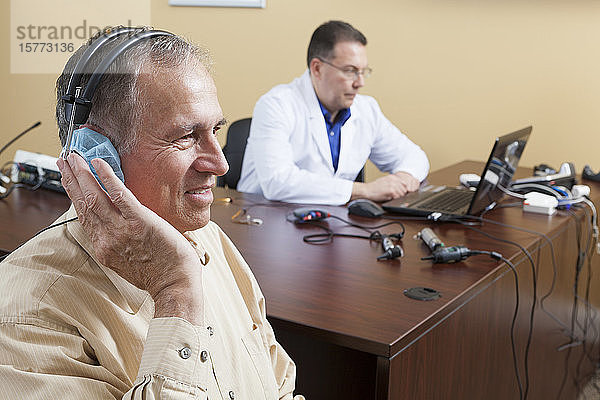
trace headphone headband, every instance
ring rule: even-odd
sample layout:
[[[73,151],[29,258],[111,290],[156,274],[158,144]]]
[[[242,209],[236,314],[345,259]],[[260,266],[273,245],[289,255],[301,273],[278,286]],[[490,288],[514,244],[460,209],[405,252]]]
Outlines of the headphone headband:
[[[86,48],[76,65],[70,78],[66,93],[61,98],[64,102],[65,119],[69,122],[67,138],[63,154],[68,154],[72,138],[72,133],[75,125],[83,125],[87,120],[91,110],[93,96],[102,78],[112,63],[122,54],[130,48],[142,41],[151,38],[161,36],[174,36],[169,32],[158,30],[150,30],[138,32],[112,48],[95,69],[91,75],[82,94],[81,91],[81,80],[93,57],[97,53],[100,48],[109,44],[116,38],[122,35],[134,32],[137,28],[126,27],[116,29],[98,38]]]
[[[136,28],[120,28],[100,37],[87,48],[76,65],[69,82],[66,94],[62,98],[65,102],[65,118],[69,121],[71,118],[71,113],[74,107],[76,109],[73,121],[73,125],[80,125],[86,122],[90,112],[92,104],[91,102],[96,89],[106,71],[119,55],[143,40],[159,36],[170,36],[174,35],[166,31],[154,30],[143,31],[133,35],[129,38],[116,46],[103,59],[93,72],[87,84],[83,93],[77,96],[76,91],[80,84],[85,71],[94,56],[100,48],[106,45],[119,36],[133,32]],[[73,106],[77,103],[77,107]]]

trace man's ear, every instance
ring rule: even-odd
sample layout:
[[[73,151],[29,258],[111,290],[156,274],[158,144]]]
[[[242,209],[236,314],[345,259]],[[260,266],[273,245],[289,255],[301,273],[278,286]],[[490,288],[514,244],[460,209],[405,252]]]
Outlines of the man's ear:
[[[323,65],[323,64],[318,58],[314,58],[310,61],[309,65],[310,75],[316,78],[320,78],[321,76],[321,69]]]

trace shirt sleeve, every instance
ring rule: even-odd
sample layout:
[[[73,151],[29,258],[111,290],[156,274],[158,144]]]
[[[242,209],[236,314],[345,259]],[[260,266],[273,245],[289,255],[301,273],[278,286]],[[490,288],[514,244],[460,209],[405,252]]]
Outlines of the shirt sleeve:
[[[180,318],[160,318],[151,321],[137,378],[132,383],[126,375],[111,371],[97,360],[89,344],[77,333],[40,321],[32,320],[0,324],[0,378],[3,388],[2,398],[109,399],[207,399],[205,387],[208,370],[202,361],[201,350],[206,339],[205,329],[200,329]],[[108,359],[103,362],[110,364]]]
[[[413,142],[396,127],[385,117],[375,99],[368,97],[364,98],[368,101],[374,124],[375,139],[369,159],[382,171],[392,173],[401,172],[405,172],[410,174],[418,180],[422,181],[426,178],[429,171],[429,162],[425,153],[418,145]]]
[[[208,344],[208,331],[193,325],[184,319],[173,317],[167,318],[156,318],[151,320],[137,377],[132,388],[123,396],[123,400],[136,399],[190,399],[206,399],[207,388],[210,370],[206,349]]]
[[[267,199],[291,202],[318,204],[340,205],[349,201],[352,191],[353,181],[313,172],[298,167],[294,161],[294,153],[291,142],[290,137],[294,132],[294,119],[297,113],[285,100],[273,95],[262,96],[257,103],[254,110],[247,150],[253,162],[257,181],[263,194]]]

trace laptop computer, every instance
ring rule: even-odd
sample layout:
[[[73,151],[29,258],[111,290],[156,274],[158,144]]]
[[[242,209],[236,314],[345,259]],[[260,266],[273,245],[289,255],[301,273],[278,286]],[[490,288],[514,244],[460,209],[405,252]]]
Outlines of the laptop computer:
[[[476,191],[466,189],[441,186],[427,188],[387,202],[381,205],[387,212],[424,216],[437,212],[447,215],[459,216],[468,215],[479,215],[485,210],[493,207],[504,194],[501,188],[508,188],[515,172],[522,153],[531,133],[532,127],[530,126],[515,132],[496,138],[491,152],[478,185]]]

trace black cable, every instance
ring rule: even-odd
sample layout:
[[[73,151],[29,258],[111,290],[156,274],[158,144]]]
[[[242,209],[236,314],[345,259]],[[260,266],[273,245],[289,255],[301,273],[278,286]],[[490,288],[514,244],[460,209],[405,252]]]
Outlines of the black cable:
[[[480,254],[488,255],[494,259],[503,261],[511,270],[513,273],[515,285],[515,307],[511,324],[510,334],[511,340],[511,345],[513,360],[513,365],[519,391],[519,399],[524,400],[528,393],[524,393],[518,366],[515,337],[515,329],[517,317],[518,315],[520,298],[519,298],[518,275],[515,267],[513,263],[504,257],[500,253],[489,251],[475,250],[471,250],[471,254],[475,255]]]
[[[5,145],[0,149],[0,154],[6,150],[9,146],[24,135],[38,126],[41,125],[41,121],[38,121],[21,133],[11,140]]]
[[[577,231],[578,235],[578,258],[577,265],[580,271],[584,261],[587,261],[588,269],[588,278],[586,282],[586,290],[585,298],[581,299],[576,291],[574,291],[574,301],[582,301],[586,307],[586,312],[583,326],[576,317],[577,314],[576,305],[572,312],[572,319],[582,331],[583,339],[579,341],[575,332],[575,327],[573,323],[570,329],[549,311],[545,309],[544,302],[550,295],[553,291],[555,286],[557,273],[556,258],[553,243],[547,235],[524,228],[514,226],[491,220],[487,220],[479,216],[479,220],[519,230],[538,235],[546,240],[550,246],[552,258],[553,272],[552,284],[550,290],[540,299],[540,308],[548,315],[563,327],[571,342],[565,345],[561,346],[558,350],[583,343],[584,349],[577,368],[578,372],[585,354],[590,361],[594,362],[593,357],[586,352],[587,332],[590,324],[599,337],[600,332],[593,324],[594,319],[590,315],[592,310],[589,301],[589,292],[591,281],[591,257],[588,256],[591,248],[593,249],[592,235],[590,234],[583,253],[580,244],[582,232],[581,226]],[[501,207],[508,207],[520,205],[520,203],[513,203],[515,204],[501,205]],[[583,208],[587,219],[589,217],[587,209]],[[538,268],[535,272],[535,278],[537,281]],[[564,378],[561,387],[561,392],[565,382]],[[581,383],[575,382],[579,388]],[[579,275],[575,278],[579,281]],[[577,225],[579,221],[575,218]]]
[[[533,335],[533,331],[535,311],[535,306],[537,302],[537,284],[535,264],[531,255],[522,245],[510,240],[499,238],[473,226],[465,225],[460,219],[454,218],[448,218],[447,222],[456,222],[470,229],[486,236],[494,240],[511,244],[521,249],[521,250],[526,256],[529,259],[532,271],[532,276],[533,296],[530,314],[529,328],[528,332],[524,358],[525,380],[525,388],[523,394],[523,399],[527,399],[529,388],[529,367],[528,362],[530,349]]]
[[[26,184],[21,183],[17,183],[10,186],[5,193],[0,195],[0,200],[5,198],[9,196],[15,189],[21,188],[26,189],[30,191],[34,191],[38,189],[42,186],[45,181],[42,177],[35,186],[30,186]]]
[[[52,225],[46,227],[35,233],[29,240],[30,240],[36,237],[40,234],[50,229],[63,225],[67,223],[72,222],[78,219],[78,217],[74,217],[69,219],[68,219]],[[0,257],[0,262],[4,261],[4,259],[8,257],[12,252],[10,252],[1,256]],[[17,249],[21,247],[24,244],[21,244]]]
[[[548,291],[545,295],[540,298],[540,308],[544,313],[550,317],[556,322],[563,327],[563,329],[567,332],[569,337],[572,338],[576,335],[569,330],[568,326],[552,313],[546,309],[544,304],[546,299],[553,293],[556,284],[557,272],[558,271],[554,246],[552,240],[545,234],[525,228],[500,222],[494,220],[477,217],[482,223],[485,222],[533,234],[539,236],[545,240],[549,245],[551,253],[551,258],[553,270],[553,275],[550,289]],[[511,207],[521,205],[521,203],[513,203],[516,205],[508,205],[505,207]]]
[[[399,240],[404,236],[405,228],[403,224],[398,221],[394,221],[372,226],[366,226],[354,223],[334,215],[328,215],[328,218],[336,219],[344,223],[348,226],[360,229],[368,233],[369,235],[346,234],[333,231],[332,229],[322,223],[322,220],[301,220],[292,214],[294,213],[289,213],[286,217],[286,221],[306,225],[318,227],[326,232],[324,233],[320,233],[304,235],[302,239],[305,243],[314,244],[327,244],[332,242],[335,237],[341,237],[365,239],[378,242],[382,241],[384,236],[378,229],[390,225],[400,225],[402,229],[401,232],[385,235],[394,239]]]
[[[578,289],[578,284],[581,258],[580,243],[580,222],[578,218],[574,218],[576,229],[577,257],[575,269],[575,274],[573,288],[573,303],[571,309],[571,329],[574,333],[577,308],[578,303],[576,296]],[[557,349],[560,351],[567,349],[567,354],[565,358],[565,372],[559,388],[557,400],[559,399],[566,384],[568,372],[569,360],[571,353],[573,347],[580,344],[580,341],[574,342],[572,339],[571,342],[564,344]],[[573,383],[577,385],[577,381]],[[568,213],[572,215],[571,212]]]
[[[581,355],[577,364],[575,377],[580,376],[583,361],[586,358],[593,363],[595,362],[589,352],[593,350],[594,339],[588,351],[588,330],[591,326],[596,333],[593,337],[597,337],[598,331],[594,324],[594,318],[591,317],[592,309],[589,301],[592,272],[591,264],[593,252],[595,245],[595,239],[592,234],[593,230],[592,222],[586,208],[583,208],[585,215],[584,220],[589,220],[589,235],[585,235],[588,239],[582,250],[579,248],[578,254],[581,258],[578,263],[580,273],[583,268],[584,263],[587,267],[587,277],[585,285],[585,294],[583,300],[579,295],[579,290],[574,288],[574,295],[575,299],[582,302],[584,307],[584,318],[583,323],[580,323],[576,316],[575,322],[581,330],[581,342],[583,349]],[[579,223],[578,235],[578,240],[581,240],[583,234],[583,224]],[[571,210],[566,210],[573,218],[577,224],[579,220],[578,216]],[[576,388],[580,388],[586,378],[575,380]],[[575,279],[579,280],[580,275]]]

